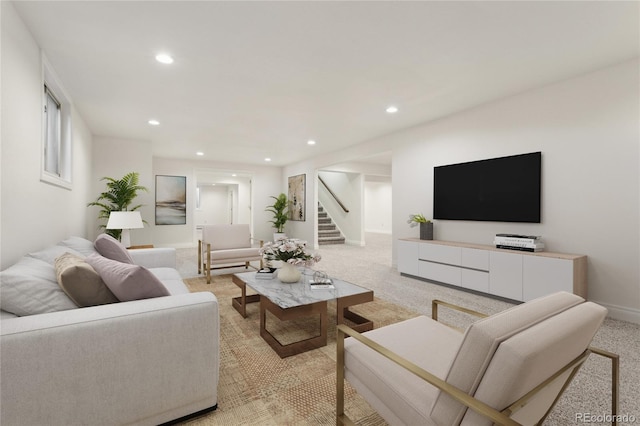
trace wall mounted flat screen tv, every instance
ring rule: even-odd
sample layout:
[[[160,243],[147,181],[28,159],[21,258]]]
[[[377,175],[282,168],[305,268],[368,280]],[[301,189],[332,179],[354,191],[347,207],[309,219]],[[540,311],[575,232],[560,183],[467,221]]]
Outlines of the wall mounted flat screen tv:
[[[541,151],[526,154],[434,167],[434,219],[485,221],[541,223]]]

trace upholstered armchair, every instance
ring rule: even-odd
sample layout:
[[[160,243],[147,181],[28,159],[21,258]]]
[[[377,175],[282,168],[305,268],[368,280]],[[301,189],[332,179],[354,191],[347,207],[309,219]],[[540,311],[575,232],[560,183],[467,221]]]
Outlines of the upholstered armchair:
[[[247,269],[252,261],[258,261],[262,266],[262,258],[258,250],[262,246],[263,242],[259,240],[256,245],[250,234],[250,228],[248,224],[225,224],[223,225],[207,225],[203,226],[202,239],[198,241],[198,273],[204,273],[209,284],[211,280],[211,269],[245,266]]]
[[[560,292],[519,305],[490,317],[473,311],[437,301],[433,305],[433,319],[422,316],[361,334],[344,325],[338,325],[337,352],[337,424],[353,424],[344,413],[344,383],[345,377],[356,390],[390,425],[498,425],[541,424],[583,363],[592,352],[612,359],[612,415],[617,414],[618,372],[618,356],[589,346],[606,315],[606,309],[570,293]],[[439,304],[484,318],[473,323],[463,333],[437,321]]]

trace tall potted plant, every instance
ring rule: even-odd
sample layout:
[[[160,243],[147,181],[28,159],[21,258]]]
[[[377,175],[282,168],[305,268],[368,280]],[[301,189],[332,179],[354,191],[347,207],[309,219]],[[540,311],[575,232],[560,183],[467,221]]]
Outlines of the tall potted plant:
[[[139,191],[147,191],[146,187],[139,185],[139,173],[135,172],[130,172],[120,179],[116,179],[109,177],[103,177],[101,180],[107,181],[107,187],[106,191],[101,193],[95,202],[88,203],[88,207],[93,206],[97,206],[101,208],[98,215],[98,219],[104,219],[108,221],[111,211],[134,211],[140,208],[142,204],[131,206]],[[104,232],[119,240],[120,239],[122,230],[118,229],[108,229]],[[101,229],[106,227],[106,222],[98,227]]]
[[[287,211],[288,205],[288,201],[287,197],[284,193],[280,193],[277,197],[271,196],[275,201],[272,205],[268,206],[265,210],[271,212],[273,215],[273,220],[269,222],[272,223],[274,228],[276,229],[276,233],[274,233],[274,241],[280,238],[284,238],[284,226],[288,219]]]

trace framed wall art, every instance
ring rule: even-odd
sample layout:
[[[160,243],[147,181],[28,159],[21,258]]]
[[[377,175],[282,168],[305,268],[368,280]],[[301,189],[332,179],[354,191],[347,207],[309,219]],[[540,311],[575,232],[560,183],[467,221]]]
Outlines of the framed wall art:
[[[305,221],[306,219],[305,191],[306,181],[306,174],[299,175],[288,177],[288,193],[289,207],[288,212],[289,216],[289,220],[296,221]]]
[[[186,176],[178,176],[156,175],[155,214],[155,225],[182,225],[186,224]]]

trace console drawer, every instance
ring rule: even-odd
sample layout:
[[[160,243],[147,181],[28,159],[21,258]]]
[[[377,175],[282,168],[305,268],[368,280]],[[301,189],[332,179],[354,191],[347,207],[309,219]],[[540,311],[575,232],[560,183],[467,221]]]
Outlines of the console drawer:
[[[427,243],[420,243],[420,260],[425,260],[452,265],[460,265],[461,259],[461,248],[459,247]]]
[[[455,266],[451,266],[439,263],[435,263],[427,261],[419,261],[419,276],[426,279],[459,286],[461,283],[461,268]]]

